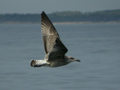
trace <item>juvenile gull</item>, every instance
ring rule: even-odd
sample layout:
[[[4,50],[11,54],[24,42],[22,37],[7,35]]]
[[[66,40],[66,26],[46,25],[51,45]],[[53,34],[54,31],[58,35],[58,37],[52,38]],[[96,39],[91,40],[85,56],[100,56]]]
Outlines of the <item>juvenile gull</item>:
[[[31,66],[34,67],[39,67],[44,66],[55,67],[62,66],[75,61],[79,62],[81,61],[70,56],[67,56],[65,55],[68,50],[65,46],[60,39],[59,35],[56,30],[54,26],[48,17],[45,13],[46,12],[42,12],[41,15],[41,30],[43,38],[45,52],[46,54],[44,60],[32,60],[31,62]]]

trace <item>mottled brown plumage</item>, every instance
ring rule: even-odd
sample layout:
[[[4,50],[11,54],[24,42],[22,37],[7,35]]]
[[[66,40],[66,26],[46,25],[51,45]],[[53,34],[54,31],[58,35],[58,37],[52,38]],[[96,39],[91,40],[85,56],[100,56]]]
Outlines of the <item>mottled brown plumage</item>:
[[[74,61],[80,61],[72,57],[65,56],[65,55],[68,50],[65,46],[60,39],[59,35],[56,30],[54,26],[48,17],[45,13],[46,12],[42,12],[41,15],[41,29],[43,40],[45,52],[46,54],[44,60],[32,60],[31,65],[32,66],[34,67],[47,66],[53,67],[62,66]]]

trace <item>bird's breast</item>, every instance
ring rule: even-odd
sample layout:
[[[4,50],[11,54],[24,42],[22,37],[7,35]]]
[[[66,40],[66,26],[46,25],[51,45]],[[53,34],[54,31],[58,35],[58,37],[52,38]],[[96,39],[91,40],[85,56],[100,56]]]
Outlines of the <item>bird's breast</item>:
[[[52,62],[48,62],[50,63],[50,67],[57,67],[62,66],[68,64],[67,62],[61,61],[50,61]]]

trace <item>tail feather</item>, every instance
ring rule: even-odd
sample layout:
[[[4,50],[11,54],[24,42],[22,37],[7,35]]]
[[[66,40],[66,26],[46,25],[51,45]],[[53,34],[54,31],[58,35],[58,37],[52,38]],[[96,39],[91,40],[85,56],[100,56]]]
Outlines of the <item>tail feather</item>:
[[[33,67],[37,67],[46,66],[49,64],[45,61],[47,60],[32,60],[30,64],[32,68]]]

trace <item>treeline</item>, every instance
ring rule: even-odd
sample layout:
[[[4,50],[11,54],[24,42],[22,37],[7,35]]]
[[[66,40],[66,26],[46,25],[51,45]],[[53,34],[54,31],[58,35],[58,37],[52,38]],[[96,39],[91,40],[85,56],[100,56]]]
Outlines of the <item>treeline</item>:
[[[107,10],[103,11],[89,12],[83,13],[79,11],[68,11],[60,12],[56,12],[49,14],[48,15],[53,22],[112,22],[110,21],[120,22],[120,9],[116,10]],[[40,14],[0,14],[0,23],[7,23],[11,22],[15,23],[19,22],[17,23],[36,23],[40,22]]]

